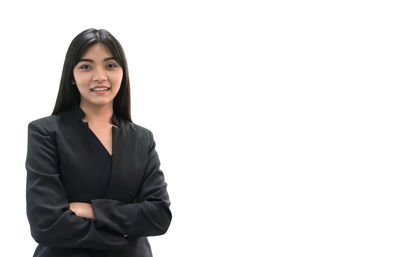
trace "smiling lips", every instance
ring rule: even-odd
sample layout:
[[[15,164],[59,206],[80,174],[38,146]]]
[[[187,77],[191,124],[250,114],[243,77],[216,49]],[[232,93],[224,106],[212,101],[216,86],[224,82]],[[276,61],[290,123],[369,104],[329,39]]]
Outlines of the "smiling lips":
[[[103,94],[110,90],[110,88],[106,87],[94,87],[96,88],[91,88],[90,90],[95,93],[99,94]]]

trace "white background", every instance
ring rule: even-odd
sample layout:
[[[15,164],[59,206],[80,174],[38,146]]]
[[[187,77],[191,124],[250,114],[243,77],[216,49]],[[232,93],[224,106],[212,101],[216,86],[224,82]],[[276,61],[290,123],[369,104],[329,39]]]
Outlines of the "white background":
[[[32,256],[36,244],[30,235],[25,209],[25,164],[28,121],[49,115],[54,107],[66,51],[72,39],[80,32],[90,27],[107,29],[120,41],[127,55],[131,81],[133,121],[153,131],[171,199],[173,218],[169,231],[165,235],[150,238],[154,257],[256,256],[400,256],[400,227],[399,186],[400,123],[399,118],[400,11],[395,1],[225,1],[217,0],[188,1],[70,1],[14,1],[0,4],[1,142],[1,160],[0,187],[2,256]]]

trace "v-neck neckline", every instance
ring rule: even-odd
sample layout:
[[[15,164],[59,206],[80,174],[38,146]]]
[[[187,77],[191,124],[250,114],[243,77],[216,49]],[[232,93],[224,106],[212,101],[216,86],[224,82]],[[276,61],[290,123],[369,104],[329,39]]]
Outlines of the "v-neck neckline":
[[[103,144],[99,138],[97,136],[90,128],[91,127],[88,127],[91,134],[95,137],[98,142],[102,147],[108,155],[110,157],[112,157],[112,154],[109,153],[107,149]]]

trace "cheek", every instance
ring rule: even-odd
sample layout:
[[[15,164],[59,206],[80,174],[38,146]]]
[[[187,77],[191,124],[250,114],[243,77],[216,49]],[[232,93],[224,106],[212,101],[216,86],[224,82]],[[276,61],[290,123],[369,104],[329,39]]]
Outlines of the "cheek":
[[[123,73],[122,71],[119,73],[117,73],[113,75],[113,82],[114,86],[120,86],[121,83],[123,78]]]
[[[89,79],[87,75],[79,73],[74,73],[73,76],[74,74],[74,78],[77,84],[81,84],[83,85],[88,83]]]
[[[123,77],[123,71],[121,70],[117,77],[120,82],[122,81]]]

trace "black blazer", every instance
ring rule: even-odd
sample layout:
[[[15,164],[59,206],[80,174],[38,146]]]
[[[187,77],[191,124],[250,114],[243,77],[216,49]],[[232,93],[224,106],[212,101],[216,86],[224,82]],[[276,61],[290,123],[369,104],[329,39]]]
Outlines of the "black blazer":
[[[160,163],[151,131],[134,123],[113,115],[112,122],[118,127],[112,126],[112,173],[107,192],[103,200],[99,196],[95,165],[92,158],[88,134],[89,130],[88,123],[81,120],[85,114],[78,104],[67,111],[31,121],[28,126],[28,142],[26,162],[27,175],[26,194],[26,209],[32,236],[38,244],[34,256],[42,257],[83,256],[91,249],[104,249],[108,257],[145,257],[152,256],[151,249],[147,237],[164,234],[168,230],[172,217],[169,197],[163,173],[159,168]],[[91,202],[96,220],[80,217],[69,209],[69,202]]]

